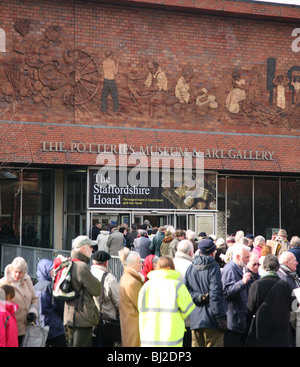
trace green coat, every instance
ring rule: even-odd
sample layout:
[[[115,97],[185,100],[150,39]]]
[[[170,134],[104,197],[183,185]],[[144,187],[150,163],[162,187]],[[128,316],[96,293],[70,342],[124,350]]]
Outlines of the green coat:
[[[80,253],[72,251],[71,256],[72,259],[77,259],[80,261],[74,261],[71,271],[71,284],[74,289],[79,292],[79,297],[72,301],[65,302],[64,313],[64,324],[73,327],[93,327],[97,325],[99,321],[99,312],[95,304],[93,297],[100,296],[101,290],[101,283],[91,273],[89,265],[89,259],[84,255]]]

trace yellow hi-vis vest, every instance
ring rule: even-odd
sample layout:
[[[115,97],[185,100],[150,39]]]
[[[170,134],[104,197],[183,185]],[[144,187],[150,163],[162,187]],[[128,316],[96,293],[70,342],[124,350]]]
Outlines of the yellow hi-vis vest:
[[[145,283],[140,291],[138,300],[141,347],[170,347],[181,347],[185,330],[184,320],[192,311],[195,307],[190,294],[185,285],[179,281],[180,273],[173,270],[160,269],[160,270],[151,271],[148,275],[149,280]]]

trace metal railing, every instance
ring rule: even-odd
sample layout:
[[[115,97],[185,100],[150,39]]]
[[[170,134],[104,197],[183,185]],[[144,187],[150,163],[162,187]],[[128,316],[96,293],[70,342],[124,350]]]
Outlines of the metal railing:
[[[45,259],[53,260],[60,254],[66,257],[70,257],[70,251],[65,250],[51,249],[31,247],[15,245],[7,244],[1,244],[1,272],[4,273],[5,267],[13,261],[15,257],[23,257],[27,263],[28,267],[28,274],[31,278],[36,279],[36,275],[37,265],[40,260]],[[109,262],[108,266],[113,274],[117,279],[119,281],[123,273],[123,267],[118,257],[112,256]]]

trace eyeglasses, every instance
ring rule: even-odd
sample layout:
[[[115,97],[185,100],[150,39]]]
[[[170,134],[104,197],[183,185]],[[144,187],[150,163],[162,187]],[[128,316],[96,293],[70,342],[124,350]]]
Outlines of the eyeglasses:
[[[252,266],[260,266],[260,263],[253,263]]]

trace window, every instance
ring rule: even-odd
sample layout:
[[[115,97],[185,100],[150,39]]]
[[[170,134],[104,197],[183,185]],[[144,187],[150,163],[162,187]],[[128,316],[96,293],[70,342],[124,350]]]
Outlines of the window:
[[[79,235],[86,235],[86,188],[87,174],[85,170],[69,170],[65,172],[65,189],[64,208],[65,216],[64,220],[65,224],[64,243],[64,250],[71,250],[72,244],[72,240],[76,238]]]
[[[254,182],[254,201],[255,235],[261,235],[266,238],[270,238],[269,233],[272,233],[272,229],[279,229],[279,178],[269,177],[271,178],[261,177],[255,177]]]
[[[13,244],[19,244],[20,222],[20,210],[21,188],[20,181],[21,183],[21,171],[15,170],[7,170],[5,169],[0,171],[0,243]]]
[[[253,233],[252,224],[252,177],[247,176],[245,177],[233,177],[227,177],[227,230],[228,234],[234,234],[239,230],[243,230],[245,234],[249,233]]]
[[[217,206],[218,212],[217,216],[218,224],[218,229],[217,236],[225,239],[227,231],[226,226],[227,221],[226,220],[226,176],[218,176],[218,187]]]
[[[13,244],[20,244],[24,246],[29,246],[49,248],[53,248],[53,216],[54,172],[50,170],[2,170],[0,173],[0,225],[1,229],[0,236],[0,243]]]
[[[261,235],[267,239],[271,238],[272,233],[276,232],[281,227],[287,231],[289,240],[293,236],[300,235],[299,229],[300,207],[300,178],[284,177],[235,176],[218,175],[218,193],[217,197],[218,207],[218,236],[225,238],[227,235],[236,233],[236,231],[242,229],[245,233],[252,233],[256,236]]]
[[[295,235],[299,236],[299,232],[300,214],[300,179],[281,178],[281,227],[286,229],[289,238]]]
[[[26,171],[23,172],[23,192],[22,215],[22,231],[23,235],[22,240],[22,245],[27,246],[31,246],[45,248],[53,248],[53,216],[54,172],[49,170],[33,171]]]

